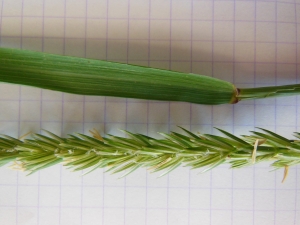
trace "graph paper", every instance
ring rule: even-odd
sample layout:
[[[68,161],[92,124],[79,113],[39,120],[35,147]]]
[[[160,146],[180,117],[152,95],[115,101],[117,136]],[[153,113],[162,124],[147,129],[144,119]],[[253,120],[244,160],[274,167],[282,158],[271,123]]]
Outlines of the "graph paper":
[[[248,87],[299,83],[300,69],[300,0],[262,1],[230,0],[22,0],[0,0],[0,46],[114,61],[211,76],[232,82],[239,87]],[[300,224],[300,166],[291,168],[287,181],[282,184],[283,171],[270,172],[269,164],[260,164],[243,169],[230,170],[226,164],[204,174],[182,167],[163,177],[141,169],[122,179],[118,179],[119,175],[110,175],[101,169],[82,177],[80,173],[73,173],[59,165],[28,176],[24,173],[11,170],[6,167],[0,168],[0,224],[11,225],[70,225],[106,225],[110,224],[147,225],[157,224],[192,225],[281,225]],[[179,131],[178,125],[195,132],[218,134],[214,127],[220,128],[237,135],[246,134],[258,127],[266,128],[288,138],[300,128],[300,98],[294,97],[248,101],[233,105],[207,106],[176,102],[165,102],[105,97],[80,96],[21,86],[0,83],[0,133],[18,137],[30,131],[40,133],[45,129],[62,136],[77,132],[89,134],[88,130],[96,128],[104,135],[108,133],[123,136],[122,129],[158,137],[157,132]]]

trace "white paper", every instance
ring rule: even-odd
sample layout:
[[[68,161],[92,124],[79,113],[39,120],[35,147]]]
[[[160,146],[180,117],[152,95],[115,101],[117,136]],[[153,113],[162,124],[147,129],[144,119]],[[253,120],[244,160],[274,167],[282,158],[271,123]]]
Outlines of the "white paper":
[[[207,75],[233,82],[237,87],[248,87],[299,83],[300,67],[300,0],[269,1],[147,0],[0,0],[0,43],[2,47],[19,48],[68,55],[101,59]],[[288,179],[282,184],[283,171],[271,172],[268,164],[259,164],[252,167],[231,171],[226,164],[204,174],[181,167],[164,177],[157,179],[158,174],[152,174],[143,168],[122,179],[99,170],[81,178],[80,173],[72,173],[61,166],[55,166],[27,177],[24,173],[10,170],[6,167],[0,168],[0,224],[11,225],[20,224],[33,225],[60,224],[64,225],[125,224],[156,224],[247,225],[300,224],[300,200],[299,167],[291,167]],[[131,99],[79,96],[27,87],[0,83],[0,133],[18,137],[30,131],[40,133],[42,128],[63,136],[75,132],[89,133],[89,129],[96,128],[103,134],[108,133],[124,136],[119,128],[159,137],[158,132],[180,131],[177,124],[192,131],[217,134],[214,126],[236,134],[247,134],[256,127],[269,129],[292,139],[292,133],[299,130],[299,98],[295,97],[247,101],[235,105],[207,106],[185,103],[136,100]]]

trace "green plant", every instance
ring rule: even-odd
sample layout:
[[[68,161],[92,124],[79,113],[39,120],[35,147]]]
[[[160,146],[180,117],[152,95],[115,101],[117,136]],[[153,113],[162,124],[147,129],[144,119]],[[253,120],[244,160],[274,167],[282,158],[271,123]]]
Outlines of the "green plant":
[[[110,135],[106,138],[101,136],[96,130],[91,131],[93,137],[77,133],[66,138],[62,138],[54,134],[47,131],[48,136],[37,134],[33,134],[31,139],[26,139],[22,141],[5,135],[0,140],[0,167],[10,162],[14,161],[12,168],[32,173],[56,164],[61,163],[69,169],[76,171],[85,170],[85,174],[93,171],[98,168],[104,168],[113,173],[124,172],[122,177],[127,175],[140,167],[145,167],[154,172],[162,171],[161,176],[165,175],[181,165],[189,167],[193,169],[203,168],[202,173],[214,168],[221,164],[228,163],[234,168],[239,168],[252,165],[264,161],[272,161],[272,166],[275,169],[285,168],[283,181],[287,175],[289,167],[300,163],[300,144],[299,140],[290,140],[264,129],[260,132],[254,131],[252,135],[237,137],[223,130],[217,129],[226,136],[219,136],[208,134],[195,134],[183,128],[181,128],[187,135],[174,132],[168,134],[164,133],[160,133],[165,139],[156,139],[140,134],[134,134],[128,131],[124,131],[128,136],[127,138]],[[295,133],[296,138],[300,139],[300,133]]]
[[[206,76],[176,72],[132,65],[89,59],[57,55],[23,50],[0,48],[0,82],[5,82],[26,85],[58,91],[86,95],[97,95],[121,97],[157,100],[190,102],[192,103],[216,105],[219,104],[236,103],[241,100],[283,96],[295,95],[300,93],[300,84],[280,86],[253,88],[237,88],[229,82]]]

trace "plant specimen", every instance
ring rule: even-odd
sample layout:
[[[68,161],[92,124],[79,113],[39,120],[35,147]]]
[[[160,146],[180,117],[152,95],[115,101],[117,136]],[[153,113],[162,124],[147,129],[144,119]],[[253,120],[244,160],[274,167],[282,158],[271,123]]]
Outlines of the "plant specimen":
[[[69,93],[88,95],[97,95],[169,101],[179,101],[203,104],[215,105],[219,104],[236,103],[241,100],[283,96],[295,95],[300,93],[300,84],[280,86],[253,88],[237,88],[232,84],[228,82],[207,76],[170,71],[105,61],[65,56],[23,50],[0,48],[0,82],[5,82],[31,86]]]
[[[144,167],[151,171],[155,172],[162,171],[161,176],[165,175],[181,165],[194,169],[203,168],[202,172],[205,172],[225,163],[230,164],[233,169],[252,165],[259,162],[270,161],[272,162],[271,166],[275,169],[284,168],[284,180],[287,176],[289,167],[300,163],[300,133],[295,133],[296,140],[290,140],[268,130],[260,129],[264,132],[253,131],[251,135],[246,135],[239,137],[233,135],[223,130],[217,129],[226,136],[219,136],[208,134],[195,134],[183,128],[181,128],[187,135],[174,132],[169,134],[163,133],[159,133],[165,138],[161,139],[157,139],[141,134],[135,134],[124,130],[128,137],[121,137],[110,135],[107,137],[103,137],[95,130],[90,131],[94,137],[78,133],[65,138],[60,137],[50,132],[46,131],[47,135],[33,134],[31,138],[22,140],[4,135],[0,139],[0,166],[14,161],[11,168],[26,171],[30,174],[45,168],[61,163],[69,169],[76,171],[84,170],[84,174],[91,172],[99,168],[105,168],[110,172],[114,173],[123,172],[122,178],[140,167]]]
[[[49,132],[49,136],[34,134],[32,139],[21,140],[4,135],[0,140],[0,167],[14,160],[13,168],[27,171],[32,173],[44,168],[60,163],[73,170],[84,170],[88,173],[98,168],[105,168],[113,173],[124,171],[123,177],[141,167],[145,167],[154,172],[163,171],[163,176],[181,165],[187,166],[193,169],[204,168],[204,172],[224,163],[230,163],[232,168],[238,168],[264,161],[273,161],[272,166],[276,169],[285,168],[284,179],[287,175],[289,167],[300,163],[300,141],[287,139],[267,130],[262,129],[264,133],[254,131],[252,135],[239,138],[220,129],[227,137],[204,134],[197,135],[183,129],[188,135],[184,135],[174,132],[167,134],[162,133],[163,139],[156,139],[140,134],[135,134],[125,131],[129,137],[125,138],[110,135],[107,139],[95,131],[92,131],[94,138],[81,134],[71,135],[67,138],[62,138]],[[214,105],[218,104],[235,103],[242,100],[282,96],[296,95],[300,93],[300,84],[281,86],[239,89],[229,82],[205,76],[124,64],[97,60],[57,55],[23,50],[0,48],[0,81],[11,83],[31,86],[70,93],[86,95],[97,95],[171,101],[184,101],[193,103]],[[300,138],[300,133],[295,133],[296,138]]]

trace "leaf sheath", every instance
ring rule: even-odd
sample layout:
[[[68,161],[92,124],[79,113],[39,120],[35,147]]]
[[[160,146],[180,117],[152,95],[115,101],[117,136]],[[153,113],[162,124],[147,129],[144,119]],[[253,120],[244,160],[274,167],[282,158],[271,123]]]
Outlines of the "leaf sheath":
[[[91,95],[110,96],[132,98],[171,101],[178,101],[205,104],[221,104],[230,103],[235,100],[236,91],[234,86],[228,82],[206,76],[191,74],[131,65],[119,63],[90,59],[64,56],[23,50],[0,48],[0,81],[10,83],[26,85],[47,89],[64,92],[85,95]]]

